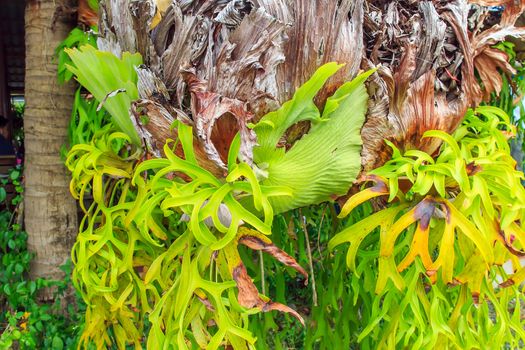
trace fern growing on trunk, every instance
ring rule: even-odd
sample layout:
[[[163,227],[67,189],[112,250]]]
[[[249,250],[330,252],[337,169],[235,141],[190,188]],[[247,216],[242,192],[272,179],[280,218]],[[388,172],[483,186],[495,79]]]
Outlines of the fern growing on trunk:
[[[513,131],[506,114],[491,106],[469,110],[502,89],[500,72],[513,73],[505,53],[492,46],[506,36],[525,33],[513,25],[525,5],[510,3],[494,18],[484,2],[402,1],[271,1],[187,2],[104,0],[99,3],[100,31],[97,46],[67,50],[72,63],[68,68],[111,116],[111,122],[99,130],[88,143],[73,146],[66,162],[72,174],[71,190],[86,212],[73,253],[75,283],[88,305],[81,347],[90,344],[162,348],[246,349],[264,345],[255,314],[277,310],[291,315],[307,328],[306,348],[327,340],[327,347],[348,347],[357,342],[364,347],[474,347],[489,339],[498,344],[518,344],[523,335],[518,309],[520,297],[515,285],[524,280],[522,269],[508,278],[497,266],[510,258],[516,266],[523,249],[521,226],[523,189],[506,141]],[[260,290],[249,273],[264,281],[281,266],[259,255],[259,270],[247,249],[264,252],[302,278],[302,285],[319,277],[324,283],[311,311],[286,305],[282,282],[274,297],[262,282]],[[309,217],[289,211],[332,202],[331,228],[322,239],[329,249],[322,263],[334,266],[333,275],[317,271],[308,234]],[[304,234],[303,246],[285,253],[283,245],[299,228]],[[336,317],[354,328],[342,329],[341,340],[329,332],[337,327],[329,317]],[[351,216],[344,228],[335,217],[335,201],[345,202],[339,217]],[[500,320],[481,322],[489,305],[497,310]],[[350,273],[343,268],[339,246],[350,242],[346,260]],[[296,223],[285,230],[275,229],[284,216]],[[504,289],[492,287],[498,273],[505,278]],[[358,205],[375,197],[372,210]],[[511,316],[506,310],[511,299],[517,303]],[[322,257],[320,222],[317,248]],[[86,193],[93,194],[93,203],[86,205]],[[360,184],[373,182],[373,186],[360,189]]]

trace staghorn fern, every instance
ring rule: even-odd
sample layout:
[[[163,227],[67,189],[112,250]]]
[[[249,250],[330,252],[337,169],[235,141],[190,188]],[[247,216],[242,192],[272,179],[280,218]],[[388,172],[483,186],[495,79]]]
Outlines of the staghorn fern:
[[[140,140],[131,120],[129,116],[129,110],[131,105],[131,101],[138,99],[136,67],[142,63],[142,57],[138,54],[124,53],[120,59],[111,53],[98,50],[91,46],[85,45],[78,48],[65,49],[65,51],[72,61],[72,65],[66,65],[67,69],[74,74],[78,82],[90,92],[100,102],[99,109],[102,105],[112,117],[115,124],[125,133],[131,138],[132,142],[136,145],[140,144]]]
[[[352,183],[361,171],[360,156],[362,142],[360,134],[360,130],[365,120],[367,96],[364,82],[375,70],[369,71],[358,76],[350,82],[344,84],[327,100],[322,115],[312,100],[329,78],[334,75],[342,66],[330,62],[318,69],[311,79],[296,91],[292,100],[287,102],[279,109],[264,116],[254,128],[260,145],[254,148],[254,162],[268,174],[262,183],[285,185],[292,189],[292,197],[278,197],[272,199],[272,205],[276,208],[276,212],[282,212],[295,208],[327,201],[332,197],[346,194]],[[313,122],[311,129],[287,151],[283,148],[275,148],[286,130],[293,125],[305,119]]]
[[[498,108],[486,106],[468,112],[461,127],[452,135],[437,131],[428,131],[424,137],[434,137],[445,141],[435,158],[421,151],[411,150],[402,154],[391,144],[393,151],[392,160],[371,172],[362,181],[373,185],[352,196],[341,210],[340,217],[345,217],[360,204],[376,197],[388,198],[389,203],[386,208],[349,225],[330,240],[328,246],[332,249],[344,243],[350,243],[346,260],[350,269],[359,275],[363,273],[362,264],[371,257],[359,253],[373,240],[374,244],[372,262],[378,266],[374,290],[382,307],[371,311],[376,317],[376,322],[389,319],[381,330],[374,330],[371,323],[360,335],[358,341],[381,334],[376,343],[386,348],[412,343],[417,348],[471,348],[488,341],[496,347],[517,346],[525,339],[519,304],[523,301],[518,286],[525,278],[519,259],[523,254],[525,236],[521,226],[525,205],[525,191],[521,183],[524,174],[515,169],[515,162],[510,155],[507,139],[513,132],[508,116]],[[510,260],[516,272],[509,277],[499,266]],[[402,321],[405,316],[415,321],[413,327]],[[433,332],[420,332],[417,327],[432,327]],[[515,302],[514,310],[509,313],[509,302]],[[497,312],[497,318],[489,317],[492,312]],[[502,277],[507,279],[498,286],[498,282]]]
[[[347,191],[359,170],[359,126],[365,113],[366,93],[363,83],[370,71],[340,88],[321,113],[311,102],[318,88],[339,68],[335,63],[320,68],[305,87],[318,86],[306,95],[301,87],[291,101],[253,126],[261,146],[254,148],[254,166],[239,161],[240,135],[235,136],[228,155],[227,174],[220,178],[201,167],[194,150],[195,139],[192,127],[176,121],[177,140],[165,143],[162,158],[141,161],[142,152],[127,135],[108,126],[96,134],[90,144],[75,145],[66,161],[73,175],[72,192],[84,206],[86,192],[93,192],[94,201],[86,212],[73,253],[75,285],[88,304],[81,347],[93,343],[100,348],[114,344],[121,349],[132,343],[138,349],[144,344],[145,319],[150,323],[146,344],[151,349],[166,347],[215,349],[226,345],[239,349],[265,346],[264,334],[256,328],[255,313],[274,310],[286,311],[303,322],[302,314],[260,293],[249,275],[256,276],[250,259],[237,246],[262,251],[307,277],[305,270],[290,256],[271,242],[276,239],[283,244],[283,231],[275,231],[270,241],[275,213],[328,200]],[[415,150],[402,154],[394,147],[393,159],[366,178],[377,184],[351,197],[340,215],[347,216],[359,203],[380,195],[390,199],[389,207],[348,226],[329,241],[330,248],[350,241],[347,263],[355,273],[348,276],[336,255],[334,269],[341,277],[324,277],[321,305],[313,308],[310,321],[320,320],[314,331],[308,327],[304,346],[310,348],[321,342],[340,348],[355,342],[370,348],[389,348],[414,344],[414,348],[443,347],[474,347],[490,340],[496,344],[519,344],[523,338],[519,308],[522,299],[516,288],[494,289],[490,282],[506,274],[496,265],[520,253],[523,238],[516,218],[521,218],[522,187],[516,187],[522,176],[508,155],[507,134],[513,130],[503,112],[487,106],[468,113],[465,122],[452,137],[439,131],[425,134],[446,141],[436,158]],[[286,129],[308,115],[314,122],[311,131],[286,151],[277,144]],[[329,141],[341,152],[328,152],[334,148],[320,149],[318,141],[328,138],[341,123],[355,126],[353,135],[341,133]],[[499,217],[504,236],[500,236],[485,223]],[[342,337],[332,331],[334,318],[353,327],[341,330]],[[521,269],[503,285],[519,284],[523,278]],[[296,168],[311,165],[310,171],[298,174]],[[333,181],[324,174],[328,171],[340,181]],[[517,304],[509,315],[508,303]],[[498,317],[493,321],[489,316],[495,311]],[[341,306],[347,311],[334,313]],[[284,302],[281,290],[277,298]]]
[[[357,203],[376,196],[389,197],[388,208],[374,214],[367,207],[351,211],[347,227],[329,243],[331,247],[350,241],[347,260],[354,273],[345,271],[342,254],[324,255],[322,271],[316,270],[321,304],[312,308],[304,348],[345,349],[358,343],[360,348],[446,348],[519,347],[524,334],[519,309],[522,296],[517,288],[492,289],[496,274],[508,278],[496,263],[520,252],[521,189],[514,186],[521,173],[513,172],[504,137],[497,131],[496,110],[484,109],[482,119],[467,117],[467,132],[453,140],[445,133],[422,133],[429,129],[455,130],[469,105],[477,105],[483,96],[502,87],[497,71],[513,72],[505,63],[505,55],[491,47],[503,33],[522,33],[512,25],[524,8],[517,2],[507,4],[496,27],[470,29],[464,19],[472,19],[467,3],[395,2],[306,2],[297,11],[292,3],[232,1],[210,6],[208,2],[132,1],[104,1],[100,7],[102,46],[142,53],[146,65],[137,71],[148,72],[157,89],[146,95],[135,92],[137,55],[122,54],[123,59],[90,49],[71,52],[78,58],[78,78],[110,112],[119,131],[106,128],[91,141],[72,150],[68,163],[73,172],[72,192],[84,203],[84,194],[92,190],[96,201],[89,207],[75,250],[75,280],[89,305],[83,345],[93,341],[102,349],[111,343],[122,349],[131,343],[141,348],[145,318],[151,319],[148,348],[224,348],[268,347],[262,339],[266,334],[254,320],[261,318],[275,330],[279,328],[271,314],[252,316],[260,310],[280,309],[295,312],[260,295],[248,275],[265,280],[264,270],[256,276],[252,257],[240,245],[267,252],[304,274],[298,263],[275,246],[297,254],[300,264],[313,263],[305,256],[310,247],[280,222],[292,218],[297,230],[306,220],[301,214],[284,212],[344,195],[360,171],[361,134],[367,101],[372,108],[362,133],[365,144],[363,162],[367,170],[384,163],[384,136],[396,142],[397,147],[432,152],[442,139],[448,141],[438,156],[416,151],[394,152],[394,159],[370,178],[377,185],[351,198],[342,214],[346,216]],[[253,116],[263,121],[253,126],[260,146],[254,148],[255,162],[236,163],[236,143],[217,146],[200,127],[232,113],[231,105],[244,108],[234,116],[246,134],[244,122]],[[129,108],[147,122],[160,112],[178,118],[194,128],[178,124],[174,142],[141,132],[139,140],[129,119]],[[229,168],[209,174],[198,153],[203,136],[208,138],[208,148],[230,149]],[[334,88],[372,62],[383,65],[371,88],[371,102],[362,83],[370,72],[341,87],[320,112],[312,100],[323,103]],[[279,286],[274,299],[286,303],[283,267],[274,259],[259,260]],[[301,120],[310,122],[310,132],[287,149],[279,146],[284,134]],[[335,63],[324,66],[286,103],[299,84],[316,69],[318,63],[334,60],[350,63],[325,86],[326,80],[339,69]],[[138,148],[144,136],[147,145],[160,145],[162,158],[143,162]],[[393,21],[401,34],[386,42],[375,26],[391,26],[392,12],[404,14]],[[458,47],[454,61],[442,59],[448,50],[426,50],[444,42]],[[187,76],[192,74],[201,80],[188,108]],[[324,231],[324,245],[339,227],[335,217]],[[503,236],[486,224],[498,216]],[[280,328],[272,344],[278,349],[285,333]],[[219,113],[200,116],[202,104]],[[523,278],[518,271],[505,285],[519,282]],[[190,65],[196,70],[181,75],[178,68]],[[167,35],[176,19],[177,35]],[[283,107],[262,117],[275,106],[270,99]],[[371,15],[367,8],[374,9],[374,21],[363,20]],[[311,226],[315,206],[306,215]],[[511,301],[517,303],[510,314],[507,309]],[[490,318],[490,307],[495,309],[497,318]],[[161,123],[149,123],[150,131]],[[469,162],[474,157],[482,166]],[[414,31],[415,27],[434,30]]]
[[[303,317],[296,311],[261,294],[249,276],[238,249],[239,244],[266,253],[308,278],[307,273],[292,257],[280,249],[269,238],[275,212],[299,206],[298,199],[303,203],[316,203],[329,199],[331,194],[345,193],[359,171],[360,163],[359,153],[360,147],[359,126],[363,123],[367,100],[363,81],[373,72],[368,72],[340,88],[326,106],[318,125],[288,152],[274,148],[267,154],[257,149],[259,165],[266,159],[269,166],[262,182],[260,168],[240,161],[240,135],[236,136],[230,146],[226,176],[218,177],[200,166],[194,150],[194,133],[191,127],[177,120],[172,127],[177,130],[177,141],[167,140],[163,150],[164,157],[141,161],[141,151],[129,136],[108,126],[96,134],[89,145],[81,144],[73,147],[66,162],[72,174],[71,190],[86,212],[73,253],[75,285],[88,305],[81,347],[93,343],[100,348],[115,344],[121,350],[131,343],[138,349],[142,346],[145,318],[149,319],[151,326],[147,339],[147,348],[154,349],[172,346],[179,349],[196,347],[214,349],[228,345],[236,349],[252,348],[256,339],[249,330],[249,315],[276,310],[292,314],[304,325]],[[331,154],[330,158],[312,165],[312,171],[301,175],[303,182],[324,190],[312,192],[309,187],[295,184],[284,178],[281,185],[273,184],[279,173],[276,169],[280,164],[292,161],[300,154],[306,155],[342,121],[355,126],[353,132],[337,134],[333,141],[340,150]],[[306,87],[315,83],[319,87],[304,97],[300,88],[289,105],[311,105],[317,90],[340,67],[332,63],[320,68]],[[321,175],[332,161],[336,164],[346,164],[335,175],[344,180],[331,182]],[[269,125],[270,115],[254,126],[261,144],[268,144],[268,136],[261,132],[261,125]],[[289,126],[295,123],[292,112],[278,111]],[[85,194],[89,191],[93,192],[93,202],[89,208],[84,208]],[[267,128],[268,134],[282,136],[282,130]],[[278,159],[272,155],[277,153],[283,155]]]
[[[107,322],[112,324],[112,332],[119,348],[124,348],[128,340],[140,347],[143,317],[148,313],[152,326],[148,344],[152,349],[175,343],[182,348],[186,341],[209,342],[209,348],[216,348],[225,340],[239,348],[245,348],[245,342],[252,343],[256,340],[241,326],[245,321],[246,308],[258,307],[266,311],[277,309],[298,314],[283,305],[269,302],[267,298],[253,302],[253,285],[244,271],[235,248],[238,242],[270,253],[305,274],[292,258],[282,252],[263,236],[255,232],[238,229],[239,217],[265,232],[268,225],[241,207],[232,195],[250,194],[261,210],[268,207],[267,219],[272,220],[271,209],[266,204],[268,196],[286,193],[284,189],[234,181],[242,174],[249,178],[251,169],[240,164],[232,164],[231,178],[223,183],[197,165],[191,155],[192,145],[182,135],[191,135],[191,128],[180,125],[179,132],[187,159],[180,159],[170,151],[168,143],[165,147],[167,158],[144,161],[132,170],[134,157],[122,157],[113,151],[111,143],[114,139],[125,138],[122,133],[107,131],[96,136],[91,146],[78,145],[73,147],[67,163],[73,173],[72,188],[81,203],[88,183],[92,187],[94,202],[87,212],[72,255],[75,264],[74,281],[88,304],[87,325],[83,339],[86,345],[91,339],[100,347],[110,345],[112,341],[106,331]],[[219,328],[213,337],[188,340],[185,334],[188,328],[208,323],[212,318]],[[192,215],[188,224],[173,222],[173,212],[175,208]],[[165,179],[165,175],[182,172],[194,180],[189,182]],[[219,207],[224,201],[231,216],[228,224],[218,217]],[[204,222],[209,215],[218,228],[215,234],[223,236],[218,240]],[[232,289],[238,284],[250,289],[239,291],[238,301],[232,304]],[[153,169],[157,170],[146,183],[142,177]],[[171,218],[171,225],[165,226],[162,216]],[[136,193],[130,192],[130,184],[137,187]],[[171,333],[161,336],[168,325]],[[230,299],[225,299],[224,292],[229,293]]]

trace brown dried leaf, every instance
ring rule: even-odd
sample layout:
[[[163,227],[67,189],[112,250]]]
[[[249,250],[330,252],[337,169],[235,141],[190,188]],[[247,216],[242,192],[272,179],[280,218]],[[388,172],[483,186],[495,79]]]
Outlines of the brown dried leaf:
[[[469,0],[468,2],[471,4],[475,4],[483,6],[495,6],[504,5],[515,2],[514,0]]]
[[[238,290],[238,300],[240,305],[247,308],[257,308],[264,312],[275,310],[289,313],[298,319],[304,325],[304,320],[296,311],[285,305],[279,303],[273,302],[265,296],[259,295],[259,291],[249,276],[245,267],[239,255],[237,248],[238,243],[242,244],[254,250],[258,250],[263,251],[271,255],[284,264],[293,268],[304,276],[308,280],[308,273],[296,262],[296,260],[273,244],[270,239],[256,231],[242,227],[239,231],[237,239],[230,246],[226,247],[225,251],[232,276],[236,283]]]
[[[177,111],[172,108],[169,110],[159,103],[152,100],[141,99],[132,103],[131,110],[132,120],[140,137],[144,142],[148,152],[155,157],[164,157],[163,149],[166,139],[177,139],[177,129],[171,127],[176,118],[181,121],[186,123],[190,120],[180,111]],[[224,171],[209,160],[206,153],[198,140],[194,137],[194,149],[196,158],[200,166],[209,171],[217,177],[224,177]],[[184,159],[184,154],[180,142],[176,147],[174,151],[176,155]]]
[[[249,111],[246,103],[236,99],[228,98],[214,92],[207,91],[206,83],[198,79],[192,71],[185,71],[184,74],[191,96],[191,109],[195,126],[195,131],[209,159],[221,168],[226,169],[226,165],[229,148],[234,137],[239,131],[241,139],[240,158],[251,165],[253,156],[253,148],[256,143],[256,137],[254,132],[247,127],[247,123],[253,118],[253,114]]]
[[[291,308],[283,304],[277,302],[273,302],[269,301],[271,302],[267,302],[263,308],[263,311],[266,312],[274,310],[291,314],[293,316],[300,321],[303,327],[305,326],[305,322],[301,315],[298,312]]]
[[[287,266],[291,267],[304,276],[306,280],[305,285],[307,284],[308,280],[308,274],[305,269],[300,266],[295,259],[282,250],[276,246],[267,238],[259,234],[255,235],[253,232],[250,234],[245,232],[239,239],[239,243],[245,245],[251,249],[259,251],[259,250],[269,254],[279,261]]]
[[[488,101],[492,92],[495,92],[498,96],[502,88],[503,82],[502,77],[498,69],[499,69],[503,72],[510,74],[514,74],[515,72],[514,68],[508,63],[508,57],[506,53],[499,50],[487,47],[479,54],[475,58],[474,64],[477,71],[483,84],[483,100]]]
[[[259,293],[257,288],[249,276],[247,272],[246,268],[242,262],[238,266],[233,269],[232,274],[233,279],[236,281],[238,292],[238,300],[241,306],[248,308],[262,307],[264,303],[260,297]]]
[[[78,3],[78,22],[83,24],[89,27],[98,25],[98,16],[96,12],[89,6],[87,0],[79,0]]]
[[[241,263],[233,269],[232,275],[237,284],[238,292],[238,301],[241,306],[248,308],[259,308],[261,311],[266,312],[274,310],[289,313],[300,321],[303,326],[305,325],[304,320],[299,313],[287,306],[279,303],[273,302],[269,300],[265,301],[259,294],[257,288],[248,275],[244,264]]]

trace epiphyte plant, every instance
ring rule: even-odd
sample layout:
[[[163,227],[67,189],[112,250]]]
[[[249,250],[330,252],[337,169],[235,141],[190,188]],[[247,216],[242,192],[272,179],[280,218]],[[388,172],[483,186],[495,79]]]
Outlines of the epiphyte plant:
[[[296,311],[261,294],[250,278],[237,250],[238,244],[267,253],[304,276],[306,285],[308,274],[291,256],[274,245],[269,237],[275,213],[328,200],[334,195],[344,195],[360,170],[360,126],[364,121],[367,97],[364,82],[372,70],[341,86],[327,102],[322,114],[312,100],[324,84],[341,66],[331,62],[322,67],[297,91],[292,100],[251,126],[257,137],[252,159],[244,158],[246,143],[241,132],[231,140],[224,175],[216,175],[200,165],[201,155],[196,147],[195,127],[186,118],[172,123],[173,140],[167,139],[160,158],[144,159],[142,148],[134,142],[136,133],[127,134],[128,123],[121,120],[130,107],[124,102],[113,103],[112,99],[134,90],[128,87],[121,93],[111,94],[115,87],[110,77],[92,93],[101,100],[114,120],[96,133],[90,143],[73,146],[66,162],[72,173],[71,191],[86,211],[72,255],[75,266],[73,281],[88,305],[81,347],[93,342],[100,348],[115,343],[120,349],[131,343],[140,348],[143,341],[144,321],[147,316],[151,325],[146,345],[151,349],[173,346],[179,349],[197,347],[216,349],[227,344],[236,349],[250,348],[257,339],[248,331],[249,314],[277,310],[289,313],[304,324],[303,317]],[[118,70],[129,83],[135,79],[129,61],[133,57],[113,58],[86,47],[69,51],[75,65],[82,66],[88,61],[99,60],[122,66]],[[311,131],[286,151],[277,144],[288,128],[304,119],[312,122]],[[312,151],[329,138],[331,147],[320,153]],[[306,172],[297,171],[305,163],[312,163]],[[92,194],[92,203],[88,206],[87,192]],[[89,78],[85,70],[81,83]],[[80,68],[71,68],[80,75]]]

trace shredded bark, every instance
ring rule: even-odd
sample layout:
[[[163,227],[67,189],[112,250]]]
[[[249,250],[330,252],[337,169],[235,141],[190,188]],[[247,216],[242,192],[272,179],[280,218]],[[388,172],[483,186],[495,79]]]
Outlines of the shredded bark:
[[[507,55],[493,47],[508,36],[525,36],[525,28],[514,25],[525,8],[525,1],[453,0],[414,1],[352,0],[195,0],[173,1],[138,0],[105,0],[101,2],[99,48],[119,54],[123,51],[138,52],[143,55],[148,71],[139,77],[142,88],[150,91],[140,99],[151,100],[150,109],[158,105],[158,127],[164,130],[176,118],[194,126],[196,141],[216,168],[224,169],[227,150],[235,132],[241,131],[243,159],[251,161],[251,149],[256,142],[253,133],[246,128],[246,122],[253,122],[291,98],[297,87],[304,83],[322,63],[334,61],[346,64],[317,96],[316,102],[321,109],[325,100],[342,83],[353,78],[363,69],[380,68],[369,80],[368,87],[371,96],[367,120],[362,131],[363,143],[362,161],[365,172],[382,164],[389,158],[391,152],[382,140],[387,139],[403,150],[415,148],[431,153],[437,149],[439,141],[420,138],[427,129],[439,129],[451,133],[459,124],[467,108],[476,106],[502,89],[501,73],[512,74],[514,69],[507,63]],[[308,130],[308,122],[290,129],[286,139],[297,139]],[[141,133],[144,138],[160,138],[146,141],[147,145],[163,144],[166,133]]]
[[[515,22],[524,9],[524,5],[508,2],[497,24],[490,25],[488,8],[473,7],[465,1],[423,1],[419,2],[397,1],[380,6],[381,1],[375,1],[374,10],[366,13],[369,18],[365,20],[368,36],[367,55],[365,67],[382,66],[378,73],[380,78],[375,77],[369,87],[372,95],[367,121],[362,131],[364,144],[362,162],[364,170],[370,170],[384,163],[390,155],[390,151],[382,141],[387,138],[402,150],[417,148],[430,153],[437,149],[440,142],[430,139],[420,139],[425,131],[435,129],[451,132],[459,125],[468,107],[475,107],[483,100],[489,98],[492,92],[499,93],[502,86],[501,72],[512,74],[514,69],[507,63],[507,55],[491,46],[511,35],[525,35],[525,28],[514,28]],[[473,16],[477,20],[468,22]],[[478,24],[472,27],[471,22]]]

